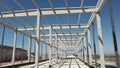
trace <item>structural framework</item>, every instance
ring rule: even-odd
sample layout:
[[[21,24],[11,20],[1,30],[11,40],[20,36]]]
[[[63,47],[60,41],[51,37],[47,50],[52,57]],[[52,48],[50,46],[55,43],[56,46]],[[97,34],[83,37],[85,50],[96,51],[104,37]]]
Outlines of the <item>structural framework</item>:
[[[93,29],[94,29],[94,21],[95,19],[97,23],[98,39],[100,56],[100,60],[101,68],[105,68],[104,51],[103,45],[104,47],[102,36],[101,20],[100,11],[104,5],[106,1],[107,0],[97,0],[99,1],[95,4],[97,5],[89,6],[84,6],[84,0],[81,0],[80,7],[69,7],[68,4],[68,0],[64,0],[65,4],[64,5],[66,6],[62,7],[54,7],[54,3],[52,1],[54,0],[48,0],[48,3],[50,8],[41,8],[39,4],[35,1],[37,0],[30,0],[32,5],[33,5],[36,7],[32,9],[25,8],[19,1],[21,0],[13,0],[15,3],[15,5],[19,6],[20,9],[18,10],[12,8],[6,4],[7,3],[1,0],[0,3],[0,5],[7,11],[0,11],[0,25],[3,25],[5,29],[6,28],[12,29],[14,32],[14,41],[12,58],[12,62],[13,66],[15,63],[15,59],[17,34],[18,32],[29,37],[28,57],[28,62],[30,62],[31,52],[31,43],[32,39],[34,39],[36,40],[35,59],[35,68],[38,68],[39,64],[39,58],[40,44],[41,42],[49,46],[49,63],[51,66],[52,56],[52,49],[55,48],[56,50],[56,60],[58,60],[58,51],[61,51],[66,57],[67,47],[72,47],[76,48],[75,54],[77,54],[77,56],[85,62],[90,65],[93,65],[92,60],[92,53],[91,42],[90,27],[92,26]],[[84,24],[79,23],[81,19],[81,14],[85,14],[87,13],[91,13],[91,15],[88,21]],[[78,24],[71,24],[70,21],[70,14],[77,14],[78,16]],[[64,24],[60,23],[63,21],[60,21],[58,15],[67,15],[66,20],[68,20],[67,24],[63,23]],[[54,19],[57,24],[52,24],[52,23],[48,18],[48,16],[52,16],[56,17]],[[41,19],[44,19],[47,24],[40,24],[42,23]],[[95,44],[94,46],[94,51],[96,54]],[[71,31],[70,30],[74,30],[75,29],[77,30],[73,32]],[[29,20],[30,19],[34,21],[34,23]],[[18,19],[20,19],[23,21],[18,21]],[[88,44],[86,44],[86,41],[88,41]],[[78,30],[82,29],[82,31],[80,31]],[[119,64],[119,61],[116,62]],[[66,31],[64,30],[68,30],[70,31]],[[93,31],[93,35],[94,34],[94,30]],[[119,59],[117,57],[115,58]],[[27,2],[26,0],[25,2]],[[0,9],[2,9],[1,7]],[[23,22],[24,20],[24,24]],[[117,53],[115,54],[117,55]],[[96,60],[96,58],[94,59]],[[96,63],[98,62],[94,62]],[[8,20],[10,21],[7,21]],[[93,39],[94,41],[94,38]],[[96,65],[97,67],[97,64]]]

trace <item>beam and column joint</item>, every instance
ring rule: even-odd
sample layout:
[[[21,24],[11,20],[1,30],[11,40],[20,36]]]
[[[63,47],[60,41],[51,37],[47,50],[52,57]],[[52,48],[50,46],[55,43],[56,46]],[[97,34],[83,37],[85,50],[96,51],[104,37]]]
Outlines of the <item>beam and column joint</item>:
[[[41,15],[39,11],[39,8],[37,11],[37,25],[36,38],[36,46],[35,59],[35,68],[39,68],[39,57],[40,53],[39,55],[40,47],[40,35],[39,37],[40,33],[40,19]]]

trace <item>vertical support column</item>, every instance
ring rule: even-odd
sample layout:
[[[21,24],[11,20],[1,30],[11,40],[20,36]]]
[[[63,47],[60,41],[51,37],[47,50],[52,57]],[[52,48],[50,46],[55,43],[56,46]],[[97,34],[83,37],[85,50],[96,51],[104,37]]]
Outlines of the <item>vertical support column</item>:
[[[83,62],[83,40],[81,40],[81,58]]]
[[[65,58],[67,58],[67,46],[65,49]]]
[[[88,44],[89,56],[89,64],[92,65],[92,52],[91,43],[90,39],[91,41],[90,36],[90,30],[89,28],[87,32],[88,34]]]
[[[80,45],[79,47],[79,53],[78,51],[79,55],[79,59],[81,59],[80,54]]]
[[[58,64],[58,36],[56,34],[56,48],[57,46],[56,51],[56,61]]]
[[[83,61],[85,61],[85,55],[84,44],[84,38],[83,36],[82,42],[83,42],[82,46],[83,50]]]
[[[32,39],[33,38],[29,37],[29,41],[28,52],[28,62],[32,61],[31,60],[31,51]]]
[[[63,58],[65,58],[65,45],[63,43]]]
[[[79,45],[79,57],[81,60],[81,50]]]
[[[21,61],[21,65],[23,62],[23,58],[24,54],[23,50],[24,48],[24,41],[25,35],[23,34],[22,46],[22,54]]]
[[[62,45],[64,45],[64,49],[63,54],[64,52],[64,57],[63,58],[67,57],[66,56],[66,51],[65,53],[66,49],[66,48],[64,44]]]
[[[40,13],[38,8],[37,12],[38,11],[37,19],[37,23],[36,27],[37,25],[36,36],[37,38],[36,42],[36,46],[35,59],[35,68],[39,68],[39,57],[40,45]]]
[[[16,47],[17,35],[17,31],[15,31],[14,34],[14,44],[13,48],[12,61],[12,65],[16,64],[15,63],[15,59]]]
[[[79,57],[81,60],[81,57],[80,54],[81,56],[80,51],[80,44],[79,46]]]
[[[79,59],[79,47],[77,47],[77,53]]]
[[[52,56],[52,29],[50,24],[49,35],[50,35],[49,38],[50,45],[49,48],[49,65],[53,65],[51,64]]]
[[[59,52],[59,56],[61,60],[61,42],[59,40],[59,49],[60,47]]]
[[[48,45],[46,45],[46,50],[45,55],[45,59],[48,59]]]
[[[113,15],[112,6],[112,0],[108,0],[110,11],[110,17],[112,30],[113,40],[114,45],[114,49],[115,53],[116,61],[117,68],[120,68],[119,56],[118,49],[117,41],[116,36],[115,28]]]
[[[98,41],[100,53],[100,58],[101,68],[105,68],[104,53],[103,42],[102,36],[101,23],[101,19],[99,14],[97,12],[96,14],[96,18],[97,20],[96,19],[97,23],[98,36]]]
[[[59,46],[60,44],[60,60],[62,56],[61,53],[61,48],[62,44],[61,46],[61,40]]]
[[[94,52],[95,64],[96,68],[97,68],[97,60],[96,53],[96,49],[95,38],[94,27],[94,23],[93,21],[92,25],[93,37],[93,42],[94,48]]]
[[[60,56],[62,60],[62,49],[61,51],[62,47],[61,40],[60,43]]]
[[[89,56],[88,45],[87,48],[87,60],[88,64],[90,64],[89,61]]]
[[[82,44],[80,44],[80,58],[82,61]],[[81,41],[81,43],[82,43],[82,42]]]
[[[84,51],[85,55],[84,53],[85,62],[87,62],[87,56],[86,58],[87,53],[86,42],[86,38],[84,36]]]
[[[34,55],[36,51],[36,41],[35,39],[34,48]],[[34,63],[35,61],[35,56],[34,58]]]

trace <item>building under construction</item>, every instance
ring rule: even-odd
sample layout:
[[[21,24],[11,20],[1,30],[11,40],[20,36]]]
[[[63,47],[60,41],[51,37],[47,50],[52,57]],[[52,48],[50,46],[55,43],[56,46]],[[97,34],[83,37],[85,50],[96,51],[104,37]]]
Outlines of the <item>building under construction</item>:
[[[112,4],[116,4],[120,2],[120,1],[108,0],[0,0],[0,53],[0,67],[7,68],[107,68],[111,67],[120,68],[119,53],[119,48],[118,44],[119,40],[117,38],[117,30],[115,24],[116,17],[114,17],[114,10]],[[3,58],[7,58],[2,55],[8,54],[7,53],[12,55],[8,56],[11,60],[7,62],[3,62]],[[4,51],[4,45],[10,45],[5,47],[12,49],[5,52]],[[110,36],[112,41],[108,41],[111,40],[106,38],[109,36],[109,31],[111,32],[111,36]],[[19,60],[16,59],[16,55],[21,55],[19,56]],[[106,56],[106,52],[107,50],[107,54],[112,54],[112,56],[107,55],[107,59]],[[115,52],[111,53],[111,49],[115,50],[113,51]],[[20,47],[20,51],[18,51],[18,47]],[[106,64],[108,60],[110,64]],[[104,45],[105,42],[109,45]],[[108,34],[105,37],[104,34]],[[107,39],[107,41],[103,41],[105,40],[103,39]],[[110,26],[110,30],[109,27],[107,26]],[[109,22],[110,25],[108,25]],[[119,12],[119,7],[118,10]]]

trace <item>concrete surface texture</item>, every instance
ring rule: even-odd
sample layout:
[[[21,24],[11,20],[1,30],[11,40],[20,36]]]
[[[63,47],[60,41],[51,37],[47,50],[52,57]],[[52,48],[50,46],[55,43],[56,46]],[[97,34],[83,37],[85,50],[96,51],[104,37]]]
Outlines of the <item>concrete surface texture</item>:
[[[73,56],[67,56],[72,59],[67,59],[59,60],[59,62],[55,64],[54,65],[53,63],[51,68],[90,68],[81,61]],[[39,68],[49,68],[49,61],[44,61],[46,62],[40,62],[39,64]],[[19,67],[20,68],[34,68],[34,64],[30,64],[32,65],[27,65]]]

